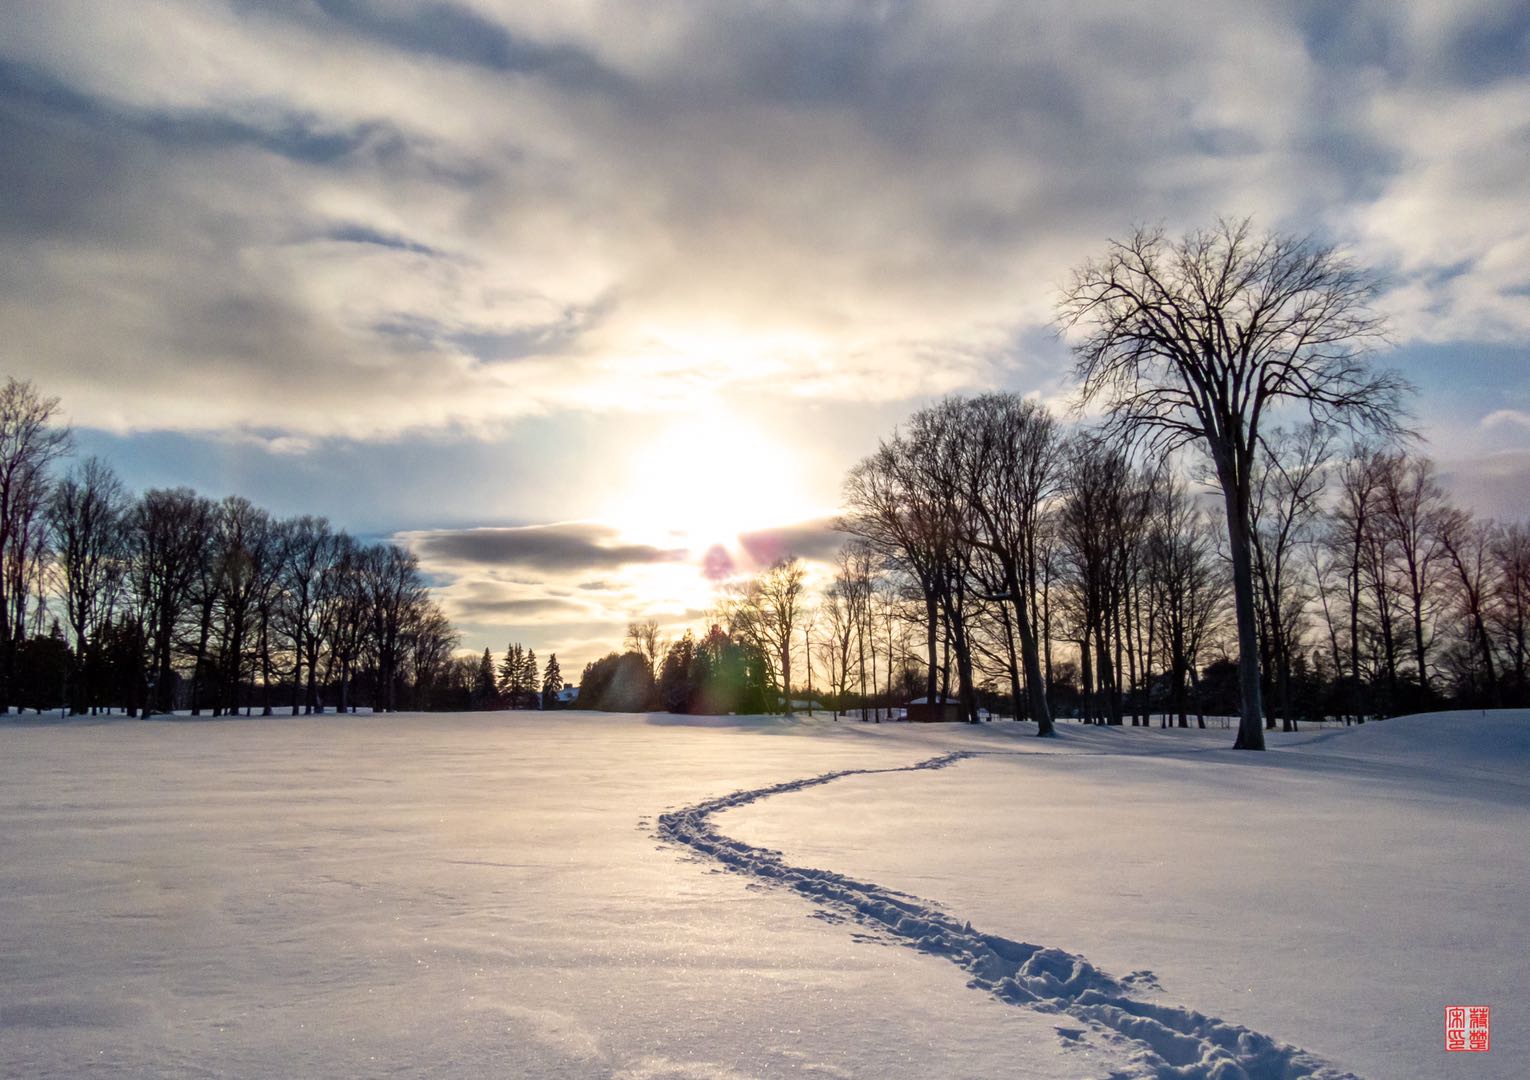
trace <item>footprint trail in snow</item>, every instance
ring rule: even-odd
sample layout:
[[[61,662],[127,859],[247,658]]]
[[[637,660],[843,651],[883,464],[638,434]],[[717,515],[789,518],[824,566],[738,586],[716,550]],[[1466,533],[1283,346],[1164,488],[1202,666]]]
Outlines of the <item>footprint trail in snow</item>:
[[[932,902],[825,870],[788,865],[780,853],[728,838],[712,823],[713,814],[770,797],[827,784],[844,777],[940,769],[982,752],[958,751],[899,768],[849,769],[734,793],[659,815],[657,835],[763,882],[790,888],[811,899],[824,913],[848,917],[921,951],[946,958],[970,974],[969,985],[1010,1004],[1075,1018],[1130,1047],[1132,1072],[1114,1076],[1168,1080],[1359,1080],[1352,1073],[1341,1071],[1305,1051],[1244,1027],[1187,1009],[1142,1001],[1130,995],[1132,986],[1157,986],[1148,972],[1114,979],[1077,954],[986,934],[948,915]],[[1060,1026],[1060,1038],[1077,1039],[1083,1032]]]

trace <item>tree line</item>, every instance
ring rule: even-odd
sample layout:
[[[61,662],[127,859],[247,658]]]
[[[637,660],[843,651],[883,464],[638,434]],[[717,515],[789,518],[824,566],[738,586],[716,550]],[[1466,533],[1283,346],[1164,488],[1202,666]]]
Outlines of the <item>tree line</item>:
[[[458,658],[454,664],[451,681],[465,689],[468,708],[482,711],[506,709],[553,709],[563,706],[557,695],[570,686],[564,681],[556,654],[551,654],[540,672],[534,651],[517,642],[511,642],[497,666],[490,648],[486,648],[478,658]]]
[[[0,392],[0,708],[67,708],[75,714],[117,708],[142,716],[187,708],[194,716],[283,709],[305,713],[369,706],[379,711],[467,707],[469,694],[455,679],[457,635],[429,593],[414,554],[391,543],[363,543],[316,515],[277,518],[238,495],[214,501],[182,486],[130,495],[107,462],[93,457],[58,473],[70,449],[70,434],[57,421],[58,399],[41,396],[31,384],[10,378]]]
[[[1059,330],[1070,337],[1079,385],[1076,407],[1102,413],[1096,426],[1062,425],[1043,405],[1006,392],[945,400],[918,411],[849,473],[840,528],[854,538],[838,554],[830,580],[805,591],[803,565],[789,557],[739,587],[720,607],[716,633],[753,651],[761,692],[790,712],[795,655],[810,690],[815,671],[833,704],[881,707],[910,700],[953,701],[968,721],[987,703],[1035,721],[1044,736],[1058,713],[1104,724],[1205,722],[1206,714],[1238,715],[1237,747],[1262,750],[1264,730],[1324,717],[1366,718],[1437,707],[1530,703],[1525,664],[1530,531],[1523,522],[1482,521],[1448,502],[1429,459],[1410,450],[1405,381],[1369,360],[1386,327],[1372,307],[1379,281],[1333,247],[1308,238],[1256,232],[1248,220],[1222,221],[1173,239],[1161,229],[1138,229],[1077,268],[1056,309]],[[629,650],[599,663],[649,688],[620,700],[658,703],[659,652],[629,634]],[[685,647],[669,645],[679,672]]]
[[[721,612],[699,639],[689,628],[673,641],[662,640],[656,619],[630,622],[624,649],[591,662],[584,669],[579,690],[578,707],[608,711],[666,711],[671,713],[716,715],[776,712],[783,684],[765,649],[740,618]]]
[[[1045,406],[1012,393],[946,399],[916,413],[849,473],[840,528],[851,536],[816,584],[802,560],[789,556],[729,588],[700,639],[691,631],[665,642],[654,619],[629,624],[626,647],[585,667],[579,708],[707,713],[791,711],[795,695],[877,719],[915,699],[955,702],[961,717],[975,721],[981,708],[1034,721],[1045,732],[1057,715],[1102,724],[1206,726],[1207,717],[1238,715],[1242,701],[1230,537],[1210,479],[1194,454],[1137,455],[1101,430],[1061,422]],[[1262,729],[1332,718],[1354,721],[1444,707],[1530,705],[1526,634],[1530,621],[1530,524],[1479,519],[1448,500],[1429,457],[1374,443],[1346,441],[1329,425],[1310,423],[1266,430],[1251,470],[1250,556]]]
[[[1238,641],[1228,529],[1195,481],[1192,461],[1137,459],[1098,431],[1066,430],[1039,404],[1003,394],[945,401],[920,412],[851,473],[844,527],[858,538],[846,548],[823,605],[840,629],[828,667],[860,675],[859,640],[882,641],[889,701],[917,677],[931,698],[955,697],[969,720],[995,687],[1043,732],[1057,713],[1106,724],[1187,723],[1239,710]],[[1530,526],[1479,519],[1448,501],[1429,458],[1393,448],[1338,443],[1334,431],[1312,424],[1267,432],[1251,471],[1250,558],[1262,727],[1293,729],[1302,719],[1366,718],[1439,708],[1530,704],[1525,638],[1530,611]]]

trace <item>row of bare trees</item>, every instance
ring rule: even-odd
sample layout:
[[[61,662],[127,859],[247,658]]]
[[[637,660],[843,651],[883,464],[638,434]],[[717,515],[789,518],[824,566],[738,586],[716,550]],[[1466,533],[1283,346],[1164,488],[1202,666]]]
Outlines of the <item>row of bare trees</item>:
[[[843,552],[820,607],[824,666],[836,690],[870,674],[860,643],[877,638],[872,596],[886,595],[885,616],[905,629],[885,635],[884,694],[894,699],[914,668],[929,700],[958,699],[963,717],[974,720],[984,689],[996,687],[1045,733],[1057,708],[1100,723],[1168,723],[1239,711],[1234,562],[1225,516],[1209,509],[1216,477],[1197,482],[1197,459],[1183,455],[1148,460],[1100,432],[1064,430],[1041,405],[1004,393],[946,400],[920,411],[849,474],[843,528],[857,538]],[[1314,422],[1265,432],[1250,467],[1249,531],[1254,641],[1262,729],[1330,715],[1357,719],[1449,705],[1495,705],[1530,701],[1525,665],[1530,527],[1475,519],[1448,501],[1427,458],[1377,446],[1339,444],[1334,426]]]
[[[30,384],[9,380],[0,394],[0,548],[5,564],[5,617],[0,632],[0,706],[66,706],[76,713],[111,708],[147,714],[182,708],[219,715],[240,709],[322,711],[327,701],[344,710],[362,702],[380,710],[430,706],[458,642],[449,622],[428,594],[415,555],[389,543],[365,544],[312,515],[279,520],[240,496],[213,501],[186,488],[149,490],[133,498],[106,462],[92,458],[52,477],[68,446],[68,433],[55,422],[58,400],[41,397]]]
[[[1044,658],[1042,594],[1042,510],[1056,490],[1059,434],[1055,420],[1038,404],[1005,394],[991,394],[972,399],[950,399],[920,412],[852,471],[846,485],[846,514],[841,527],[862,541],[842,560],[839,587],[852,601],[846,612],[861,624],[868,623],[866,575],[856,564],[868,563],[894,575],[898,591],[907,598],[922,631],[926,698],[935,702],[939,683],[949,683],[952,660],[963,713],[969,720],[978,717],[976,657],[998,651],[1009,674],[1014,700],[1024,699],[1044,733],[1052,727],[1042,676]],[[987,615],[997,620],[998,635],[988,633]],[[898,658],[889,651],[889,668],[898,666]]]

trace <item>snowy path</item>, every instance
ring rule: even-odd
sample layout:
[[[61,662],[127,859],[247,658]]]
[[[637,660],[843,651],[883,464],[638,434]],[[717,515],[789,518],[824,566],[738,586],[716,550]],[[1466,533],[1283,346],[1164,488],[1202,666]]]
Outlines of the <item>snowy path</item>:
[[[1305,1051],[1246,1028],[1189,1009],[1146,1002],[1131,996],[1133,985],[1154,986],[1151,972],[1139,972],[1117,979],[1097,969],[1084,956],[984,933],[916,897],[829,871],[787,864],[781,853],[728,838],[712,822],[714,814],[778,795],[825,785],[845,777],[941,769],[968,758],[994,755],[990,752],[956,751],[899,768],[847,769],[729,794],[658,816],[658,836],[769,884],[788,887],[813,901],[827,915],[844,916],[918,950],[948,959],[972,975],[968,985],[1011,1005],[1070,1016],[1128,1047],[1136,1070],[1124,1075],[1172,1080],[1355,1080],[1354,1074],[1338,1070]],[[1084,1030],[1060,1025],[1057,1034],[1066,1041],[1083,1037]]]

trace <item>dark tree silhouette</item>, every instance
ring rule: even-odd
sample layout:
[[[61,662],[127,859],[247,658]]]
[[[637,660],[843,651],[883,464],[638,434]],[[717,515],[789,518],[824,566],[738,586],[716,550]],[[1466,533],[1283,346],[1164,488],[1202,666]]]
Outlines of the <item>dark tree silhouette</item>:
[[[1383,332],[1383,321],[1370,307],[1378,286],[1375,278],[1333,248],[1307,238],[1255,233],[1248,219],[1227,221],[1171,241],[1161,229],[1138,228],[1124,241],[1112,241],[1105,256],[1079,266],[1057,307],[1062,327],[1084,332],[1073,348],[1083,404],[1102,402],[1114,429],[1131,437],[1144,437],[1163,450],[1186,443],[1199,443],[1212,461],[1226,509],[1239,646],[1240,722],[1236,748],[1263,749],[1250,509],[1262,424],[1282,403],[1299,403],[1316,423],[1366,427],[1388,435],[1400,432],[1401,399],[1407,386],[1396,374],[1371,369],[1364,352]]]
[[[563,679],[560,666],[555,652],[549,656],[542,678],[542,708],[547,709],[554,709],[558,704],[556,695],[563,687]]]
[[[43,562],[39,555],[45,539],[43,512],[48,495],[48,467],[69,448],[69,432],[55,423],[59,399],[40,396],[31,383],[8,377],[0,390],[0,708],[9,707],[17,665],[16,652],[26,637],[28,603]]]
[[[71,685],[71,710],[79,714],[88,706],[111,703],[101,700],[101,638],[112,621],[122,581],[126,543],[125,519],[129,506],[125,490],[109,465],[99,458],[90,458],[55,485],[48,504],[48,520],[67,625],[74,638],[78,676]]]

